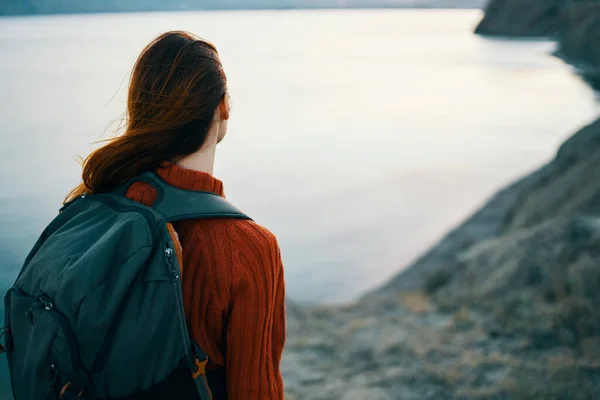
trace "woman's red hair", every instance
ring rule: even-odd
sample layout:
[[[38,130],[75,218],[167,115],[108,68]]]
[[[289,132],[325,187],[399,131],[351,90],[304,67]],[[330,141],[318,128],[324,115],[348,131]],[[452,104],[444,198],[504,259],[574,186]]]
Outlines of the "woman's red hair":
[[[129,86],[125,132],[93,152],[82,163],[82,183],[70,192],[65,200],[67,202],[82,194],[93,194],[106,192],[142,173],[158,166],[166,160],[173,160],[196,152],[203,144],[212,123],[215,111],[227,93],[227,81],[216,48],[211,44],[187,32],[173,31],[160,35],[144,48],[134,66]]]

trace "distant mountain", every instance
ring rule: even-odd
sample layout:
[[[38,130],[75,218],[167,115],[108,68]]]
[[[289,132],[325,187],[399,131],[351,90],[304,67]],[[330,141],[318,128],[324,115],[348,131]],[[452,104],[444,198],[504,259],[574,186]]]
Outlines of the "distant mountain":
[[[48,14],[89,13],[152,11],[201,10],[241,10],[264,9],[318,9],[341,8],[482,8],[487,0],[169,0],[132,0],[128,1],[114,0],[4,0],[0,2],[0,16]]]

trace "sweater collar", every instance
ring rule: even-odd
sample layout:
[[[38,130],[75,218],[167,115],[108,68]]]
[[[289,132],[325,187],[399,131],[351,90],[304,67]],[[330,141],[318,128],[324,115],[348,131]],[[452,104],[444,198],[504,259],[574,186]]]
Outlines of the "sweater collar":
[[[155,168],[155,172],[167,183],[170,185],[180,189],[195,191],[204,191],[213,193],[225,198],[223,183],[209,173],[192,170],[181,167],[174,163],[169,161],[164,161],[159,167]]]

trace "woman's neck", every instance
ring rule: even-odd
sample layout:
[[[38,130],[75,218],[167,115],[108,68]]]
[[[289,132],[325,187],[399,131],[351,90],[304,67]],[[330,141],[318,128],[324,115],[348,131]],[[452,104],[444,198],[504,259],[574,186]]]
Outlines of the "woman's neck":
[[[211,145],[206,148],[202,149],[197,152],[184,157],[174,163],[185,169],[193,170],[207,173],[213,175],[216,150],[216,145]]]

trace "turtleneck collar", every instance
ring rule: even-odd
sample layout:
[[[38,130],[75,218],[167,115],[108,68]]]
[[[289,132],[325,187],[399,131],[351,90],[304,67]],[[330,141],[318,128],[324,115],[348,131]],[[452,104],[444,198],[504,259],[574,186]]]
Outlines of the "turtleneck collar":
[[[183,168],[174,163],[169,161],[165,161],[160,166],[155,169],[155,171],[164,181],[173,186],[185,190],[202,191],[211,192],[225,198],[223,183],[209,173],[192,170]]]

